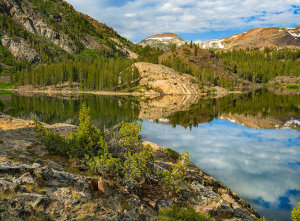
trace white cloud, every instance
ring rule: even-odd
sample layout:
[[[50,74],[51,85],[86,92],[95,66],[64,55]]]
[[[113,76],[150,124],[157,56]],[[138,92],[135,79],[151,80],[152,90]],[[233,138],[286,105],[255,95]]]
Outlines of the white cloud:
[[[127,13],[126,12],[125,17],[129,18],[134,17],[137,15],[134,13]]]
[[[122,5],[114,5],[113,1],[101,0],[67,0],[78,10],[84,12],[116,29],[120,34],[125,35],[132,40],[141,39],[153,34],[165,32],[186,33],[197,33],[205,31],[221,31],[231,29],[250,28],[268,26],[293,26],[295,22],[300,20],[300,14],[294,14],[291,5],[297,5],[298,0],[210,0],[212,1],[204,0],[140,0],[124,1]],[[255,20],[247,22],[251,16],[255,16],[265,15],[259,20]],[[281,14],[273,14],[277,12],[284,12]]]

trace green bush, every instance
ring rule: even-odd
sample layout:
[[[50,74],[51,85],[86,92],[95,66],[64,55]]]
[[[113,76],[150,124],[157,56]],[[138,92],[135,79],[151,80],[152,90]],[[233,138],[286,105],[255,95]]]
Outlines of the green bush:
[[[77,133],[71,132],[71,134],[67,136],[64,136],[57,132],[54,132],[53,130],[45,128],[41,123],[35,121],[35,131],[37,132],[38,136],[44,144],[49,152],[51,152],[71,157],[84,157],[85,155],[90,156],[94,156],[101,152],[104,147],[105,149],[105,142],[101,132],[93,126],[89,110],[84,103],[80,111],[79,122],[80,120],[78,131]]]
[[[153,163],[153,152],[152,148],[145,147],[143,150],[137,153],[133,153],[129,152],[125,157],[126,157],[123,168],[124,179],[126,183],[133,187],[134,186],[139,185],[145,182],[146,181],[146,177],[149,177],[151,173],[152,169],[151,162]]]
[[[205,212],[196,212],[194,208],[190,207],[184,208],[178,208],[178,207],[174,205],[172,208],[168,209],[161,209],[159,212],[159,216],[161,221],[211,221],[213,220],[209,215],[204,213]]]
[[[114,179],[119,179],[120,175],[121,168],[122,166],[120,158],[114,158],[110,152],[108,151],[108,147],[107,145],[107,149],[105,149],[103,154],[99,154],[98,156],[93,156],[95,157],[89,158],[90,157],[86,156],[87,163],[92,170],[97,173],[99,173],[106,177],[108,177]]]
[[[123,145],[127,147],[136,146],[136,144],[140,143],[141,139],[141,137],[139,134],[139,133],[141,129],[141,124],[139,124],[136,122],[131,123],[123,122],[118,132],[118,138],[120,138],[120,145]]]
[[[291,214],[291,220],[294,221],[300,221],[300,202],[299,202],[297,207],[295,208],[294,209]]]
[[[167,170],[164,170],[161,175],[162,176],[161,179],[162,183],[166,186],[169,191],[178,193],[179,192],[182,190],[182,184],[184,183],[187,172],[188,166],[190,162],[189,159],[189,154],[186,150],[180,157],[177,161],[173,166],[171,171]]]
[[[165,151],[168,155],[169,156],[174,160],[177,161],[180,156],[181,155],[177,152],[169,148],[166,148],[164,149]]]
[[[66,154],[67,156],[67,147],[65,144],[65,138],[60,134],[44,127],[41,123],[34,120],[35,124],[35,132],[36,132],[38,137],[42,142],[45,146],[49,152],[54,153],[60,154],[65,156]]]

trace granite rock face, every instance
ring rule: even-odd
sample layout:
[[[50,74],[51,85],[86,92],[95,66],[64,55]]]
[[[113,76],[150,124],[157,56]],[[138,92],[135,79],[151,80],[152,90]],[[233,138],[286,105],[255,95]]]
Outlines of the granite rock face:
[[[173,69],[162,65],[143,62],[139,62],[134,64],[138,70],[141,77],[139,84],[151,89],[161,94],[170,95],[168,94],[177,95],[195,95],[200,93],[200,89],[199,89],[198,85],[193,83],[195,79],[191,75],[181,74]]]
[[[77,48],[70,37],[58,31],[55,31],[49,27],[49,25],[43,21],[40,17],[31,10],[24,7],[17,1],[13,0],[3,0],[2,4],[3,4],[11,17],[13,21],[22,26],[25,30],[29,32],[47,39],[59,46],[64,50],[70,53],[75,53],[77,50]]]
[[[40,61],[40,56],[38,52],[31,48],[25,40],[21,38],[17,38],[14,40],[6,35],[4,35],[1,40],[2,45],[8,48],[8,49],[14,57],[15,57],[20,60],[24,60],[23,59],[29,62],[30,63],[36,63]]]

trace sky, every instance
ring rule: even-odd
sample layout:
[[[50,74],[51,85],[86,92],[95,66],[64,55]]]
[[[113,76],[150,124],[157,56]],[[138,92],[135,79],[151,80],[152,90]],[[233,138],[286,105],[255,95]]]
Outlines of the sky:
[[[134,42],[138,42],[151,35],[168,32],[176,33],[185,40],[189,41],[217,39],[239,33],[253,28],[266,27],[295,27],[300,25],[300,0],[66,0],[71,3],[77,11],[84,13],[113,28],[121,35]]]

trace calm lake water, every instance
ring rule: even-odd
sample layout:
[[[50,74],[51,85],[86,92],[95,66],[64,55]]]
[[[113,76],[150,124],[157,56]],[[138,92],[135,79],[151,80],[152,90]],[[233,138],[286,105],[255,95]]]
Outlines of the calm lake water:
[[[180,153],[187,149],[190,153],[191,160],[203,170],[222,182],[247,201],[258,211],[261,216],[265,216],[273,220],[289,220],[291,210],[300,200],[300,127],[299,123],[300,115],[300,97],[296,95],[276,95],[265,90],[261,90],[250,94],[234,95],[218,99],[201,99],[197,101],[191,97],[185,98],[162,97],[155,100],[144,100],[127,97],[117,97],[86,95],[71,98],[39,96],[26,97],[12,94],[8,95],[0,95],[0,111],[18,117],[29,119],[36,117],[40,120],[49,123],[55,123],[60,122],[76,124],[80,107],[83,102],[90,106],[95,120],[95,124],[100,128],[108,128],[116,126],[122,121],[130,121],[139,120],[142,124],[142,134],[145,139],[174,149]]]

